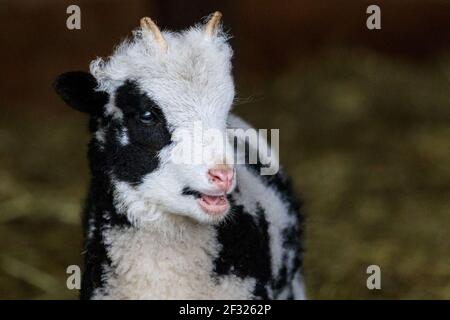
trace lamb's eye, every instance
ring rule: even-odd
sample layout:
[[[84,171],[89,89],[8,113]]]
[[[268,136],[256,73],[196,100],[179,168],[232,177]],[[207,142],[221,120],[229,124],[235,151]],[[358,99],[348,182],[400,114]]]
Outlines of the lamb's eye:
[[[149,111],[144,111],[139,114],[139,119],[142,123],[147,124],[152,120],[153,116],[151,112]]]

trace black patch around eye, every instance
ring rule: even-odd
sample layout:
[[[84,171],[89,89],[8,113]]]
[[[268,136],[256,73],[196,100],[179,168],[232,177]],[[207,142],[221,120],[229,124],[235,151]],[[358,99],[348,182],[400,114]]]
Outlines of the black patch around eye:
[[[124,114],[139,114],[143,113],[147,111],[154,111],[157,115],[161,115],[158,109],[159,109],[156,103],[144,92],[140,89],[138,83],[132,80],[126,80],[123,85],[118,88],[116,92],[115,99],[116,105],[122,110]]]
[[[144,92],[139,87],[136,81],[128,80],[117,89],[115,97],[116,106],[121,109],[124,115],[123,121],[119,121],[110,127],[107,136],[107,155],[109,159],[109,166],[116,177],[120,180],[135,184],[141,183],[144,176],[159,168],[159,160],[158,155],[162,148],[171,143],[171,134],[166,120],[164,114],[157,104]],[[127,136],[129,142],[123,146],[117,138],[124,132]],[[150,111],[150,115],[144,124],[140,119],[140,116]]]

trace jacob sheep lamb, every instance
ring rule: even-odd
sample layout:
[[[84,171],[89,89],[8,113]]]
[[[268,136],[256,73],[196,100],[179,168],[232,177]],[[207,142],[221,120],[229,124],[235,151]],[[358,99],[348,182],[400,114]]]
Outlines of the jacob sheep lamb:
[[[281,172],[270,175],[259,174],[263,164],[259,153],[257,162],[237,165],[214,138],[199,146],[214,152],[207,162],[182,165],[172,160],[173,151],[185,146],[192,131],[191,124],[197,122],[205,128],[213,128],[221,134],[228,148],[232,143],[233,157],[239,152],[226,134],[229,128],[252,129],[245,122],[229,113],[235,93],[231,70],[232,51],[220,23],[221,13],[215,12],[206,22],[180,32],[160,31],[150,18],[141,18],[141,27],[134,31],[131,39],[123,42],[106,61],[99,57],[90,64],[90,73],[80,71],[64,73],[54,81],[55,90],[69,106],[90,116],[89,129],[92,135],[88,150],[91,178],[83,217],[85,262],[81,292],[81,299],[304,299],[301,257],[302,218],[288,182]],[[258,147],[245,140],[246,149],[255,151]]]

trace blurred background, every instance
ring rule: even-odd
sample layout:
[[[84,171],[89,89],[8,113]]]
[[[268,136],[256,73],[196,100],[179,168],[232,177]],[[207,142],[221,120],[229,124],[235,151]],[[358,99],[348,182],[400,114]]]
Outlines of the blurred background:
[[[71,70],[87,70],[89,62],[97,56],[105,56],[137,26],[142,15],[152,16],[162,28],[179,29],[191,25],[215,10],[223,11],[225,28],[232,34],[237,95],[234,111],[259,128],[279,128],[281,160],[304,201],[307,218],[305,242],[305,276],[308,296],[312,299],[450,299],[450,36],[450,0],[335,1],[313,0],[286,1],[254,0],[227,1],[73,0],[2,0],[0,4],[2,70],[0,80],[0,299],[76,299],[79,292],[66,289],[66,266],[81,263],[81,232],[79,215],[88,180],[88,170],[85,152],[88,139],[86,117],[67,108],[51,89],[51,81],[60,73]],[[382,274],[381,290],[368,290],[366,268],[373,264],[380,265]],[[366,9],[371,3],[381,6],[381,30],[368,30]],[[73,3],[81,7],[81,30],[68,30],[66,8]]]

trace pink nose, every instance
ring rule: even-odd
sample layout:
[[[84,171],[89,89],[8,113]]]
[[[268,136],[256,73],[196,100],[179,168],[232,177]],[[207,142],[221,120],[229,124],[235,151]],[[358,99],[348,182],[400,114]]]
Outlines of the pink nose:
[[[210,169],[208,172],[208,177],[210,181],[211,182],[217,186],[221,191],[227,192],[230,188],[232,184],[233,180],[234,172],[232,169],[228,168],[219,168],[217,169]]]

